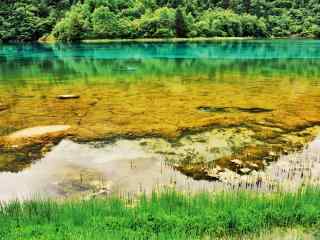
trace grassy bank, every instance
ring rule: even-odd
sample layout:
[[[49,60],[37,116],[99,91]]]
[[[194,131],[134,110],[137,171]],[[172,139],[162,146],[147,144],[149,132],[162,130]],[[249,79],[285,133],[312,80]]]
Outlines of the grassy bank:
[[[34,201],[22,203],[14,202],[2,206],[0,212],[0,239],[78,239],[196,239],[237,236],[247,234],[253,234],[269,230],[275,227],[294,227],[299,226],[308,227],[320,224],[320,189],[309,188],[297,193],[283,193],[261,194],[244,192],[236,193],[220,193],[216,195],[204,194],[189,197],[175,192],[168,192],[160,194],[155,194],[150,198],[143,197],[137,202],[120,200],[115,198],[85,201],[65,202],[61,203],[50,201]]]
[[[142,38],[120,39],[86,39],[79,41],[82,43],[194,43],[206,43],[224,41],[231,41],[260,40],[286,40],[290,39],[295,40],[313,40],[317,38],[305,37],[300,37],[290,36],[288,37],[283,37],[279,38],[275,37],[264,38],[246,37],[204,37],[182,38]],[[38,42],[43,43],[56,43],[60,42],[51,35],[46,35],[39,39]]]

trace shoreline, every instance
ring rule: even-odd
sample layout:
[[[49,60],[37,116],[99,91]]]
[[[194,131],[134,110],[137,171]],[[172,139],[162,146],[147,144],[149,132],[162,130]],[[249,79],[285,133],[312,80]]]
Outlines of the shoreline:
[[[257,41],[274,40],[320,40],[316,38],[300,37],[276,37],[266,38],[244,37],[196,37],[194,38],[148,38],[126,39],[86,39],[79,41],[82,43],[159,43],[178,43],[199,42],[209,42],[230,41],[242,41],[253,40]]]
[[[205,42],[224,41],[224,40],[228,41],[232,41],[239,40],[237,41],[248,40],[254,40],[259,38],[247,37],[214,37],[210,38],[202,37],[197,37],[195,38],[146,38],[126,39],[86,39],[79,41],[82,43],[134,43],[165,43],[167,42],[172,43],[176,43],[197,42]]]
[[[183,38],[143,38],[121,39],[85,39],[77,41],[67,42],[62,42],[57,40],[51,36],[46,37],[42,37],[36,42],[45,44],[66,43],[85,43],[89,44],[100,43],[185,43],[208,42],[231,41],[243,41],[254,40],[258,41],[273,40],[317,40],[316,38],[304,37],[281,37],[277,38],[273,37],[269,38],[242,37],[205,37]],[[22,42],[16,42],[19,43],[24,43]]]

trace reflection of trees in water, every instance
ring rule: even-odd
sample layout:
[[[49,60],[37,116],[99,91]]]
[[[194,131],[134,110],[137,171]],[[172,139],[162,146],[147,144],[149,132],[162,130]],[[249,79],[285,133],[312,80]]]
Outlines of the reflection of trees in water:
[[[290,40],[285,44],[279,41],[252,42],[220,42],[213,44],[204,43],[192,44],[172,44],[168,43],[146,44],[121,43],[113,44],[102,44],[42,45],[4,45],[0,50],[0,83],[6,84],[26,84],[25,80],[32,79],[36,81],[45,81],[54,83],[99,77],[105,81],[124,81],[130,82],[179,76],[186,78],[186,82],[194,77],[199,77],[218,80],[224,76],[237,75],[246,79],[253,79],[257,76],[273,77],[280,76],[289,76],[295,78],[318,78],[320,74],[320,59],[312,58],[320,54],[315,52],[314,44],[312,41],[304,47],[297,44],[290,48]],[[282,57],[273,59],[271,57],[276,55]],[[217,59],[209,59],[212,54]],[[152,59],[153,56],[165,58]],[[111,56],[115,59],[104,59]]]
[[[216,41],[213,43],[204,42],[196,43],[197,42],[189,43],[119,43],[97,44],[68,44],[70,45],[61,44],[51,45],[56,56],[75,55],[86,56],[94,58],[113,59],[119,59],[138,58],[142,59],[149,58],[188,58],[241,59],[273,59],[278,58],[282,59],[295,58],[320,58],[320,54],[318,50],[320,43],[319,41],[269,40],[264,41],[258,40],[244,41]]]
[[[295,58],[320,58],[320,54],[318,50],[320,42],[315,40],[313,41],[308,40],[304,41],[300,40],[247,40],[245,41],[216,41],[212,43],[205,42],[195,43],[131,43],[126,42],[121,43],[91,44],[6,44],[1,46],[0,51],[0,56],[10,59],[21,58],[34,58],[38,59],[49,58],[63,58],[73,56],[87,57],[103,59],[123,59],[138,58],[142,59],[149,58],[210,58],[218,59],[220,58],[235,59],[273,59],[278,58],[282,59]]]

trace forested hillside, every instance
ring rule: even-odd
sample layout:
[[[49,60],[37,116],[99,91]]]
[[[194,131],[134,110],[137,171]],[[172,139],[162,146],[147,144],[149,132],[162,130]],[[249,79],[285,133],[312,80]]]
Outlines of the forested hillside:
[[[5,41],[32,41],[51,33],[59,40],[66,41],[74,41],[84,39],[124,38],[160,38],[183,37],[287,37],[291,36],[304,37],[320,37],[320,0],[314,0],[19,0],[15,1],[9,0],[0,0],[0,40]]]

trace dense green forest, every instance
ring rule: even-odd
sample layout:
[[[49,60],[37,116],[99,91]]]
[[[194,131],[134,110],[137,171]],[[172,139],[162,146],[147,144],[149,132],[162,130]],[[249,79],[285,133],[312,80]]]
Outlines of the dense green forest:
[[[51,33],[56,39],[64,41],[74,41],[84,39],[124,38],[161,38],[184,37],[287,37],[291,36],[302,37],[320,37],[320,0],[181,0],[15,0],[0,0],[0,41],[33,41]]]

